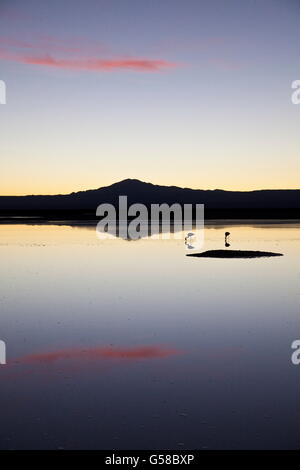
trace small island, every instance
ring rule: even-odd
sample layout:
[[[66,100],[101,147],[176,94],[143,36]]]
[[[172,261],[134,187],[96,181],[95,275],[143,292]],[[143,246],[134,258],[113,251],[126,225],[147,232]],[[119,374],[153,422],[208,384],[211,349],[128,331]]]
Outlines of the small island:
[[[209,250],[204,252],[198,253],[190,253],[186,254],[186,256],[206,258],[255,258],[266,257],[283,256],[283,253],[278,253],[261,251],[239,250],[227,250],[222,249],[218,250]]]

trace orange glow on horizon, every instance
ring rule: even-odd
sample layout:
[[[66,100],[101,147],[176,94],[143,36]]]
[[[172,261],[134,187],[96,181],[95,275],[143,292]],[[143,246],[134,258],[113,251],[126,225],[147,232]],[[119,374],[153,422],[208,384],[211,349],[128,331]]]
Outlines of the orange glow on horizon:
[[[199,182],[192,180],[188,181],[176,180],[169,181],[161,178],[131,177],[144,182],[162,186],[177,186],[183,188],[187,188],[203,190],[213,190],[217,189],[229,191],[250,191],[268,189],[299,189],[299,184],[296,183],[296,177],[290,181],[282,178],[282,182],[277,181],[255,182],[243,183],[237,180],[223,184],[217,180],[215,184],[212,183],[208,184],[199,177]],[[80,184],[74,180],[74,184],[68,182],[68,185],[64,184],[53,184],[50,182],[43,183],[36,182],[31,185],[19,183],[9,185],[1,184],[0,192],[0,196],[16,196],[39,195],[48,195],[69,194],[75,192],[93,190],[111,185],[130,177],[124,176],[113,180],[96,182],[92,180],[90,183]]]

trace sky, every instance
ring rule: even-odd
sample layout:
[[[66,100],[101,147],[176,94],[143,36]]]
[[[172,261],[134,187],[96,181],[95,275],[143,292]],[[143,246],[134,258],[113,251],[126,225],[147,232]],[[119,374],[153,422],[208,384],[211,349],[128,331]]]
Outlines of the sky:
[[[6,105],[0,104],[0,195],[47,194],[67,193],[106,186],[123,179],[134,178],[157,184],[207,189],[245,190],[283,188],[299,189],[300,159],[300,106],[291,102],[291,83],[300,78],[299,52],[300,40],[300,0],[168,0],[36,0],[0,0],[0,79],[6,83]]]

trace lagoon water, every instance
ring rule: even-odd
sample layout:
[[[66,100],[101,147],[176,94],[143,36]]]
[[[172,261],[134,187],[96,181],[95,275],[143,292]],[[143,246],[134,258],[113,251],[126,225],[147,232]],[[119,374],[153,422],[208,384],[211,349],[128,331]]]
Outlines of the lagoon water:
[[[225,230],[231,232],[231,248],[282,252],[284,257],[255,259],[201,259],[186,257],[183,241],[177,239],[128,241],[121,239],[98,240],[93,226],[67,225],[0,225],[0,339],[6,342],[6,365],[0,365],[0,449],[13,449],[295,449],[300,448],[300,367],[292,364],[292,342],[300,337],[300,224],[211,223],[205,227],[204,250],[223,248]]]

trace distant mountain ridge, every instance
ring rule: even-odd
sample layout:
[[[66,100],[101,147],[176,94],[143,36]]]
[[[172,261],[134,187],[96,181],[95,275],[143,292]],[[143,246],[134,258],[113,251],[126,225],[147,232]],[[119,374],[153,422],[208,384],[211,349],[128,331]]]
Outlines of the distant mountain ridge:
[[[110,203],[118,206],[118,197],[125,194],[128,198],[128,204],[139,202],[148,206],[152,203],[180,203],[205,204],[205,209],[209,211],[234,212],[248,211],[253,212],[271,211],[275,214],[277,210],[281,212],[286,211],[300,218],[300,190],[267,190],[245,191],[206,190],[156,185],[133,179],[126,179],[111,185],[93,190],[82,191],[64,195],[39,195],[17,196],[0,196],[0,214],[5,215],[9,213],[60,212],[74,211],[95,214],[97,206],[102,203]]]

